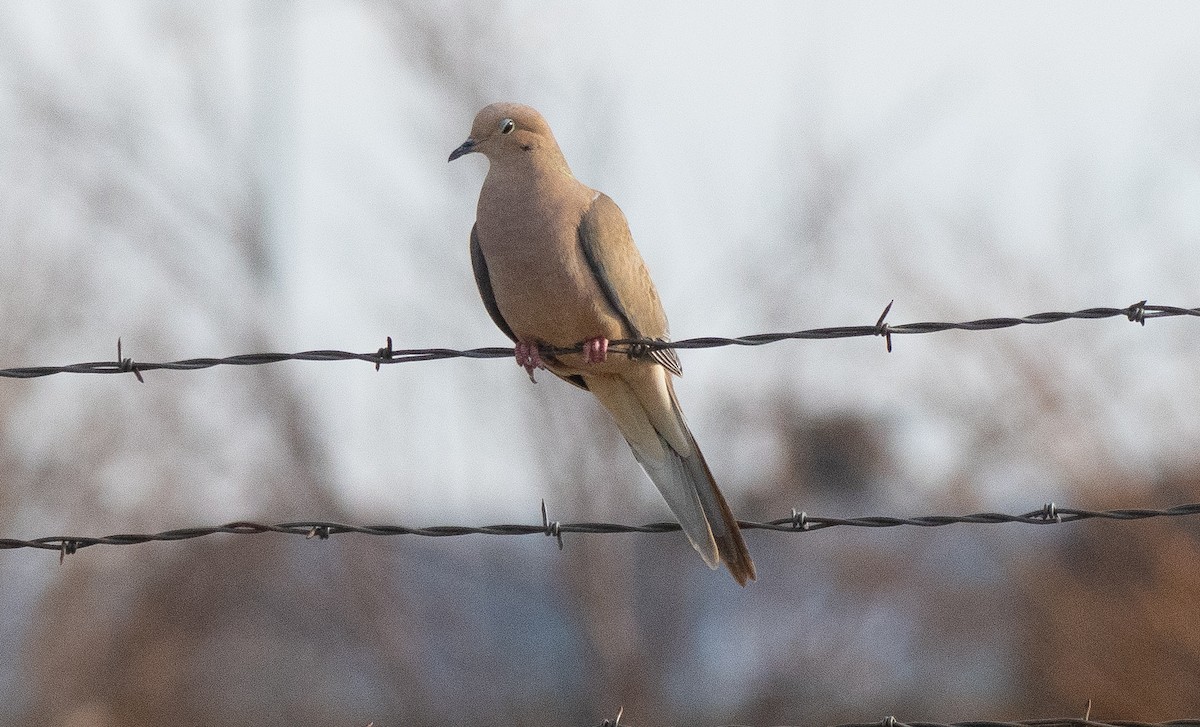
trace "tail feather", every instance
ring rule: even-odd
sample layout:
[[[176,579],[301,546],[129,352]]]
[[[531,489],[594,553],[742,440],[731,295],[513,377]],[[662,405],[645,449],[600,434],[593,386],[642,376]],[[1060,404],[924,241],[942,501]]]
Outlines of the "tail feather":
[[[632,380],[610,376],[586,376],[588,387],[612,414],[637,459],[665,499],[692,545],[710,567],[715,568],[723,562],[740,586],[756,578],[755,569],[737,523],[685,421],[665,370],[655,366],[646,372],[658,379]]]
[[[726,566],[735,580],[742,586],[756,578],[756,571],[736,518],[715,481],[701,451],[688,431],[692,444],[692,455],[683,461],[688,470],[691,482],[699,497],[716,544],[720,559]]]
[[[637,446],[627,438],[634,455],[664,498],[694,548],[710,568],[717,569],[721,562],[721,553],[705,505],[693,483],[687,463],[660,437],[661,446],[656,453],[647,453],[644,448]]]

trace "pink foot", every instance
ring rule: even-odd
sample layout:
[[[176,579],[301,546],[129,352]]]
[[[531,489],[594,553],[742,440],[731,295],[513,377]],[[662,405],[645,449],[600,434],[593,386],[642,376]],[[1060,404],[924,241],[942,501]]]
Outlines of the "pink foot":
[[[515,344],[514,351],[517,364],[525,369],[531,381],[536,383],[533,373],[535,369],[544,369],[545,367],[541,359],[537,344],[532,344],[519,342]]]
[[[586,340],[583,344],[582,354],[586,363],[591,364],[603,363],[606,359],[609,342],[607,338],[601,336]]]

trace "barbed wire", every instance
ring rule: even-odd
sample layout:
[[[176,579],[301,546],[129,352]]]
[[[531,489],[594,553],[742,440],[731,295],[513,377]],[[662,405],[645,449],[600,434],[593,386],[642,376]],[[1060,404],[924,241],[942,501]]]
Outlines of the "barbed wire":
[[[323,539],[349,533],[372,536],[393,536],[450,537],[470,535],[542,535],[555,538],[561,551],[565,534],[609,535],[630,533],[653,534],[676,532],[682,528],[675,522],[658,522],[642,525],[596,522],[564,523],[550,519],[543,500],[540,524],[504,524],[480,526],[445,525],[421,527],[385,524],[357,525],[325,521],[296,521],[273,524],[239,521],[218,525],[181,528],[150,534],[117,534],[105,536],[47,536],[28,539],[0,538],[0,550],[35,549],[58,551],[61,559],[83,548],[101,545],[111,546],[186,540],[217,534],[252,535],[275,533]],[[787,517],[766,521],[738,521],[742,529],[794,533],[811,532],[835,527],[883,528],[902,527],[941,527],[956,524],[1005,524],[1052,525],[1094,519],[1125,521],[1200,515],[1200,503],[1184,504],[1162,509],[1128,509],[1088,510],[1059,507],[1052,502],[1037,510],[1022,514],[985,512],[965,515],[930,515],[911,517],[871,516],[846,518],[813,516],[796,509]]]
[[[846,326],[749,335],[734,338],[718,337],[691,338],[672,342],[642,339],[623,339],[611,341],[609,351],[623,352],[663,349],[699,349],[729,346],[758,346],[789,340],[816,340],[879,336],[885,338],[887,351],[892,352],[892,335],[926,334],[951,330],[974,331],[996,330],[1021,325],[1040,325],[1074,319],[1089,320],[1122,317],[1144,326],[1147,319],[1182,316],[1200,317],[1200,308],[1151,305],[1144,300],[1123,308],[1091,308],[1070,312],[1044,312],[1021,317],[988,318],[962,322],[922,322],[893,325],[885,322],[893,304],[889,302],[874,325]],[[444,348],[395,349],[390,336],[386,346],[371,353],[358,353],[336,350],[315,350],[292,353],[266,353],[244,354],[218,358],[212,357],[194,358],[160,363],[137,361],[123,356],[121,342],[118,338],[117,360],[89,362],[58,366],[33,366],[0,369],[0,377],[28,379],[64,373],[87,374],[115,374],[132,373],[141,382],[144,372],[155,370],[191,371],[225,365],[242,366],[270,364],[286,361],[362,361],[373,364],[377,370],[383,365],[460,358],[485,359],[513,357],[512,347],[486,347],[461,350]],[[544,353],[555,355],[581,351],[581,344],[573,347],[544,349]]]

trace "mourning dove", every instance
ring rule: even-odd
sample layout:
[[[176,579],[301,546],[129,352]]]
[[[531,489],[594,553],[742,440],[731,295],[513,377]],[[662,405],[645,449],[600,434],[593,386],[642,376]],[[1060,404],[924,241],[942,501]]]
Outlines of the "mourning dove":
[[[470,234],[470,254],[479,291],[492,320],[515,344],[516,361],[533,377],[534,368],[545,368],[571,384],[591,392],[611,414],[636,457],[675,514],[692,545],[712,569],[723,562],[740,586],[755,578],[755,569],[736,521],[684,420],[670,377],[683,373],[674,349],[608,354],[608,341],[635,338],[669,341],[667,320],[658,295],[619,207],[607,196],[575,180],[545,120],[533,107],[501,102],[482,109],[475,118],[469,138],[450,154],[449,161],[477,151],[487,157],[490,167],[480,193],[476,222]],[[549,353],[583,344],[581,353]]]

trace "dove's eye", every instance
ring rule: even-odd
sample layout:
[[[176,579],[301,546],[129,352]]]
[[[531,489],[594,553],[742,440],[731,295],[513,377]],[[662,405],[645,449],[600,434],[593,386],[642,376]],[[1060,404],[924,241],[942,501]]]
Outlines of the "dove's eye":
[[[512,132],[515,128],[515,123],[512,119],[506,118],[501,121],[500,126],[500,130],[501,134],[508,134]]]

